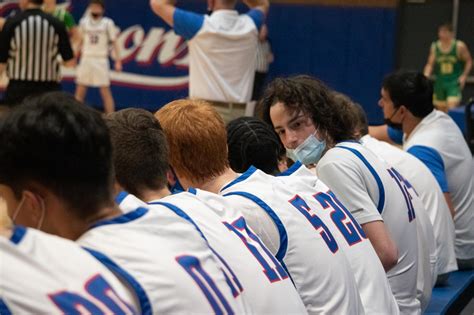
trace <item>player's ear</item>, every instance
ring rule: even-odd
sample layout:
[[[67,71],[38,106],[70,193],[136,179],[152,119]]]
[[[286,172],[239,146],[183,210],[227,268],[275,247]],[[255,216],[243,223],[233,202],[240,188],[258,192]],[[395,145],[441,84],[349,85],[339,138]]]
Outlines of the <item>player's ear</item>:
[[[43,214],[44,210],[44,199],[36,193],[32,191],[28,190],[23,190],[21,198],[22,198],[21,205],[22,209],[20,215],[24,217],[26,222],[30,222],[32,223],[27,225],[29,226],[35,227],[35,222],[38,222]]]
[[[400,116],[402,120],[404,119],[409,112],[406,106],[402,105],[401,104],[399,111]]]

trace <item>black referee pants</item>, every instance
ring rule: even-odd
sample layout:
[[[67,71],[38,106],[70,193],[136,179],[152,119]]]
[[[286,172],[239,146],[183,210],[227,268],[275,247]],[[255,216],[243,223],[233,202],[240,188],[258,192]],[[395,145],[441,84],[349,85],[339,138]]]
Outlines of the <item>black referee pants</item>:
[[[61,85],[57,82],[44,82],[30,81],[10,80],[5,92],[3,103],[3,105],[7,106],[12,107],[16,106],[20,104],[27,98],[37,96],[47,92],[56,91],[61,91]]]

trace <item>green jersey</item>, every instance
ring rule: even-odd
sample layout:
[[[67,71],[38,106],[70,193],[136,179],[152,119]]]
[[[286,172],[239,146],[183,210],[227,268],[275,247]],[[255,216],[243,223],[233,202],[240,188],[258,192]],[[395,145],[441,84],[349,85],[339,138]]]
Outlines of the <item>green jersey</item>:
[[[73,16],[65,9],[64,8],[56,7],[54,11],[50,14],[52,15],[63,23],[68,31],[70,31],[73,27],[77,26]]]
[[[450,50],[446,53],[441,50],[439,41],[433,43],[435,50],[435,62],[434,73],[438,79],[446,82],[457,82],[458,79],[462,74],[464,70],[464,61],[461,60],[458,55],[457,48],[458,41],[453,39],[453,43]]]

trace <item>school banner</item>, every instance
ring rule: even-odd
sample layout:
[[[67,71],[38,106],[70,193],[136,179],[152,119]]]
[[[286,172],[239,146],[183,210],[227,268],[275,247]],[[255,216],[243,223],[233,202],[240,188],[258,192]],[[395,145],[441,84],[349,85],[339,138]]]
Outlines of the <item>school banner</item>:
[[[380,5],[381,1],[334,1],[335,5],[329,5],[331,1],[277,1],[273,2],[267,23],[269,27],[271,45],[275,56],[268,78],[301,74],[308,74],[316,76],[328,83],[332,87],[346,93],[362,104],[367,110],[371,123],[381,122],[381,113],[376,104],[379,97],[380,84],[385,74],[393,70],[394,62],[396,15],[396,8],[392,5]],[[108,0],[106,4],[106,15],[114,20],[120,31],[119,42],[124,68],[122,73],[111,72],[112,86],[117,108],[138,107],[155,110],[172,100],[188,96],[188,54],[186,42],[178,36],[158,17],[149,9],[149,0]],[[88,4],[87,0],[57,1],[69,9],[77,21],[83,16]],[[203,13],[207,10],[206,1],[194,0],[183,0],[176,2],[179,7]],[[8,16],[17,6],[17,1],[3,0],[0,4],[0,16]],[[74,71],[64,71],[64,89],[74,92]],[[101,103],[97,90],[90,90],[86,100],[99,108]],[[239,11],[245,12],[245,6],[239,4]]]

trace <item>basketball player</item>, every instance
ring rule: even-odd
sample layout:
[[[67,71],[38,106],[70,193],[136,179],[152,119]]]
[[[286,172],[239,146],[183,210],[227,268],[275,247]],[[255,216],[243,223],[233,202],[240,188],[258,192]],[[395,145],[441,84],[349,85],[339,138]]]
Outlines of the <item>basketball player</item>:
[[[381,149],[372,143],[365,141],[361,141],[361,144],[370,150],[383,161],[392,166],[391,171],[405,183],[407,190],[410,194],[413,205],[416,210],[416,216],[418,248],[418,266],[417,297],[421,304],[422,312],[427,307],[431,297],[432,289],[436,281],[438,272],[437,267],[437,262],[438,256],[436,243],[433,228],[426,209],[422,201],[419,197],[418,192],[408,180],[403,175],[409,171],[405,167],[399,168],[396,164],[390,163],[393,159],[391,151],[384,153],[380,153]],[[362,106],[354,103],[349,97],[335,91],[333,95],[335,100],[340,105],[353,111],[353,118],[356,122],[354,132],[359,140],[360,136],[357,129],[359,125],[359,121],[356,117],[356,109],[363,112]],[[397,150],[402,152],[402,155],[408,155],[401,150]]]
[[[71,13],[67,11],[67,7],[63,6],[58,6],[56,0],[43,0],[43,11],[52,15],[59,20],[64,23],[66,29],[69,33],[71,40],[71,45],[75,48],[77,41],[79,41],[80,34],[75,20]]]
[[[424,76],[429,77],[433,74],[435,75],[434,94],[434,103],[437,109],[447,112],[448,110],[459,106],[462,98],[462,91],[466,83],[467,78],[472,68],[472,59],[468,48],[465,43],[454,38],[453,28],[451,24],[442,24],[438,29],[438,40],[432,43],[427,63],[424,70]]]
[[[107,116],[106,122],[109,128],[114,149],[114,162],[118,184],[128,192],[132,192],[141,199],[147,202],[151,211],[160,211],[163,205],[197,226],[218,256],[224,259],[241,284],[235,284],[234,294],[243,296],[253,312],[257,314],[287,314],[306,313],[305,308],[286,271],[277,260],[246,225],[241,213],[221,196],[211,194],[212,202],[205,204],[192,194],[184,192],[172,197],[167,186],[168,150],[165,136],[158,121],[151,113],[138,109],[127,109]],[[116,201],[124,211],[128,211],[137,208],[137,200],[134,196],[121,193]],[[233,274],[229,273],[229,279],[234,279]]]
[[[77,102],[73,97],[60,93],[49,93],[13,110],[0,124],[0,174],[1,192],[7,201],[10,216],[15,223],[39,229],[50,234],[77,241],[118,276],[134,291],[143,314],[168,313],[244,313],[243,301],[233,296],[218,262],[203,239],[193,226],[165,207],[153,213],[145,208],[139,207],[125,214],[115,206],[112,194],[113,188],[111,146],[108,130],[99,113]],[[79,269],[80,265],[77,260],[74,265]]]
[[[76,80],[76,97],[80,102],[84,101],[88,87],[99,87],[105,111],[107,113],[113,112],[115,108],[114,100],[110,89],[109,66],[109,48],[111,44],[115,54],[115,71],[122,71],[122,63],[120,59],[120,49],[116,42],[117,36],[117,32],[114,22],[110,18],[104,17],[105,5],[103,0],[91,0],[88,8],[89,14],[80,20],[80,31],[82,36],[81,47],[81,59],[77,69]]]
[[[445,200],[442,192],[435,178],[428,168],[419,160],[410,154],[394,146],[382,141],[377,140],[368,134],[368,124],[366,115],[362,107],[358,104],[353,103],[354,118],[357,123],[356,132],[360,138],[361,143],[382,158],[387,161],[402,173],[403,177],[411,184],[422,201],[427,212],[432,225],[437,247],[437,260],[438,284],[445,284],[448,278],[450,272],[457,270],[457,266],[454,245],[455,234],[454,229],[454,223],[451,216],[449,208]]]
[[[436,179],[444,195],[453,216],[456,236],[455,241],[455,251],[459,269],[474,269],[474,183],[472,155],[461,131],[454,121],[447,114],[434,109],[432,99],[433,88],[429,80],[421,73],[409,71],[399,71],[389,75],[384,79],[379,104],[382,108],[390,127],[383,132],[371,130],[371,134],[378,139],[384,139],[390,136],[395,128],[402,133],[399,144],[403,144],[403,149],[423,162],[430,170]]]
[[[243,187],[245,192],[239,195],[226,196],[234,207],[242,211],[246,221],[253,222],[251,227],[271,252],[287,269],[309,313],[324,313],[339,314],[364,312],[356,283],[347,258],[326,226],[316,219],[310,221],[301,211],[301,200],[297,200],[294,206],[291,200],[296,195],[286,190],[279,181],[254,168],[240,176],[230,169],[227,156],[227,142],[224,122],[217,112],[207,102],[192,100],[180,100],[171,103],[159,110],[156,115],[165,132],[169,146],[170,163],[184,188],[195,187],[197,196],[208,203],[216,202],[199,190],[225,195]],[[241,222],[237,221],[233,224],[236,229],[245,230]],[[273,280],[279,281],[281,275]]]
[[[323,211],[319,211],[318,215],[330,222],[339,216],[345,221],[344,225],[338,222],[337,229],[331,230],[348,257],[357,283],[366,314],[398,313],[398,307],[392,293],[382,265],[369,241],[365,238],[354,237],[360,227],[342,205],[335,204],[333,209],[330,205]],[[278,162],[280,155],[281,145],[277,135],[269,125],[259,119],[250,117],[241,117],[230,122],[227,127],[229,154],[229,160],[233,169],[241,169],[245,164],[258,166],[267,173],[275,175],[278,171]],[[316,195],[320,198],[325,197],[332,201],[340,203],[335,195],[308,169],[298,162],[288,170],[277,176],[285,185],[298,193],[300,197],[306,196],[307,203],[313,210],[320,209],[321,205],[313,204],[317,200],[312,196]],[[328,229],[336,226],[328,225]]]
[[[392,290],[402,314],[419,314],[420,304],[416,297],[417,263],[417,231],[415,210],[403,183],[389,167],[357,142],[352,132],[354,124],[350,110],[338,105],[333,99],[331,91],[320,81],[308,76],[299,76],[291,78],[274,80],[267,89],[263,98],[263,112],[265,121],[271,124],[279,136],[289,155],[292,159],[314,167],[317,163],[316,173],[319,177],[336,195],[349,210],[361,226],[374,247],[387,273]]]
[[[0,226],[0,244],[1,260],[0,279],[0,314],[74,314],[82,312],[93,314],[139,314],[139,309],[134,294],[112,274],[113,273],[100,263],[90,254],[73,242],[32,229],[16,226],[11,229]],[[16,198],[6,186],[0,185],[0,192],[12,199],[11,203],[17,203]],[[15,213],[28,211],[27,202],[19,202]]]

